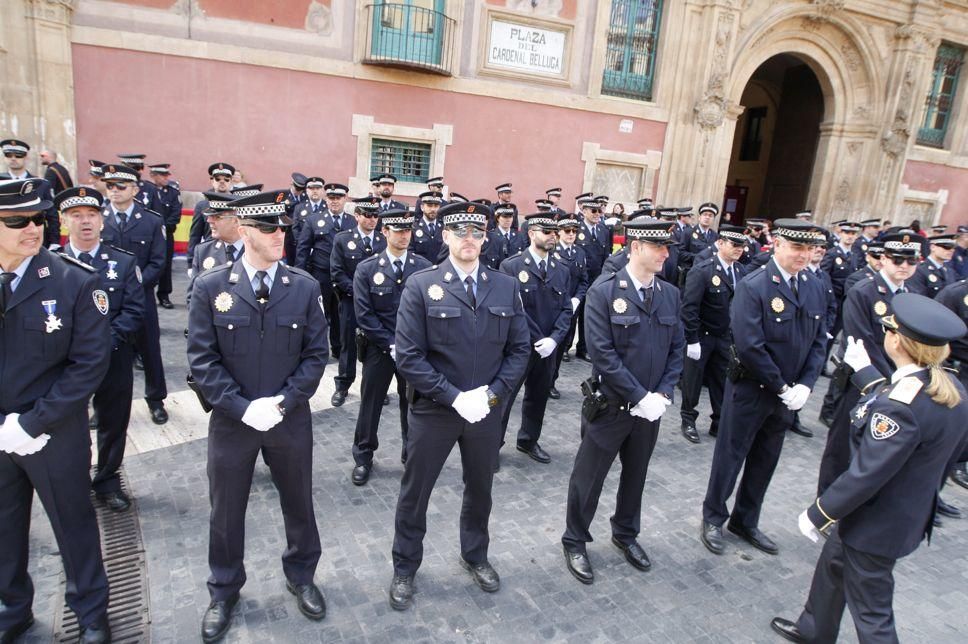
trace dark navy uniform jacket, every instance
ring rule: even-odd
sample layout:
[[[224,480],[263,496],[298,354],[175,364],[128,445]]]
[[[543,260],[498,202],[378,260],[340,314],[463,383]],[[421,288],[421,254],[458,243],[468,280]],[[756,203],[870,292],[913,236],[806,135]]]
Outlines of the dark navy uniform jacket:
[[[957,407],[951,408],[936,404],[924,390],[930,380],[929,370],[922,370],[902,378],[894,385],[879,386],[861,400],[851,413],[851,461],[848,470],[832,483],[808,510],[808,516],[817,528],[824,528],[835,520],[839,526],[839,534],[844,543],[859,551],[889,558],[900,558],[914,551],[925,536],[930,537],[939,487],[959,454],[968,442],[968,404],[965,390],[951,374],[945,374],[958,388],[962,398]],[[854,375],[855,382],[870,381],[880,377],[869,368]]]
[[[501,265],[501,271],[515,278],[519,283],[520,293],[527,319],[529,331],[532,343],[550,336],[559,346],[564,340],[570,328],[573,312],[571,304],[569,268],[553,258],[553,254],[549,254],[546,261],[546,278],[542,279],[537,263],[528,249],[505,260]]]
[[[695,263],[687,275],[682,296],[681,316],[685,333],[685,340],[688,345],[698,343],[703,335],[711,335],[718,338],[727,337],[730,331],[730,305],[734,292],[734,287],[727,278],[726,272],[717,256]],[[735,282],[738,283],[746,273],[745,267],[738,262],[733,262],[732,267]]]
[[[481,252],[481,261],[494,271],[499,270],[500,264],[506,259],[525,249],[529,246],[529,239],[527,233],[520,233],[512,229],[508,237],[501,234],[500,228],[495,228],[489,231]]]
[[[845,296],[858,283],[868,279],[872,279],[876,273],[870,266],[865,264],[865,266],[850,275],[845,282],[844,287]]]
[[[211,239],[197,246],[194,253],[191,264],[191,276],[194,278],[206,271],[221,265],[228,263],[228,259],[226,247],[230,245],[220,240]],[[240,243],[238,246],[238,250],[234,251],[236,261],[240,258],[244,251],[244,246]]]
[[[211,229],[203,213],[210,203],[206,198],[196,202],[190,227],[187,251],[188,256],[193,256],[195,247],[211,237]]]
[[[163,221],[157,213],[147,210],[136,201],[128,218],[123,232],[119,229],[112,206],[108,205],[102,209],[103,228],[101,232],[101,243],[118,247],[134,254],[142,274],[143,285],[145,289],[154,288],[157,284],[165,263],[165,230]]]
[[[330,272],[330,263],[333,245],[337,234],[346,230],[351,230],[357,227],[357,222],[354,216],[345,213],[341,215],[339,228],[332,214],[325,208],[317,213],[308,212],[305,217],[297,239],[296,258],[296,266],[307,271],[314,270],[326,273]],[[308,207],[302,205],[298,208],[300,212]]]
[[[156,194],[155,203],[157,207],[156,212],[163,218],[165,225],[172,229],[180,223],[182,206],[180,190],[176,187],[172,185],[167,186],[156,187]]]
[[[108,295],[112,349],[117,349],[121,343],[133,344],[137,333],[143,324],[145,297],[140,270],[137,266],[135,257],[132,253],[102,244],[92,256],[91,266],[96,269],[99,277],[99,288]],[[78,252],[68,244],[63,251],[77,260]]]
[[[883,377],[889,376],[895,369],[894,364],[887,355],[883,347],[885,335],[880,320],[883,316],[894,314],[891,302],[894,295],[882,276],[877,272],[871,279],[862,281],[849,291],[843,305],[843,327],[844,337],[852,336],[858,340],[862,340],[873,365]]]
[[[519,282],[513,278],[480,265],[477,278],[476,309],[472,309],[466,290],[448,258],[443,263],[413,274],[408,280],[401,299],[397,320],[395,346],[398,370],[417,392],[442,404],[451,405],[459,393],[487,385],[503,402],[522,379],[530,357],[531,349],[527,322],[519,292]]]
[[[55,442],[63,432],[87,432],[87,402],[105,376],[110,363],[111,338],[108,315],[110,303],[107,294],[100,288],[98,275],[93,269],[41,248],[38,255],[32,257],[21,280],[8,303],[6,312],[0,324],[0,353],[3,363],[0,373],[0,423],[11,413],[20,413],[20,425],[32,438],[47,432]],[[52,314],[59,322],[59,326],[48,322]]]
[[[263,397],[282,395],[281,407],[288,411],[304,406],[308,414],[308,400],[317,390],[328,357],[327,330],[318,281],[303,271],[278,263],[268,302],[263,306],[258,303],[242,261],[231,266],[223,265],[200,274],[194,282],[189,315],[188,358],[191,373],[209,403],[220,413],[235,421],[241,421],[251,401]]]
[[[552,256],[568,267],[570,280],[570,298],[584,299],[590,284],[587,269],[587,262],[584,249],[576,244],[567,250],[559,243]]]
[[[158,189],[153,182],[140,179],[137,182],[139,190],[134,199],[135,201],[140,203],[143,207],[157,213],[161,213],[161,207],[158,194]]]
[[[662,271],[657,276],[669,283],[674,285],[678,284],[678,277],[679,273],[678,262],[679,253],[677,244],[667,246],[669,253],[663,264]],[[621,248],[608,257],[604,263],[602,271],[605,272],[616,273],[627,266],[629,259],[627,248]]]
[[[829,334],[834,327],[840,302],[836,297],[830,276],[821,269],[815,271],[808,265],[807,269],[810,275],[816,278],[822,284],[826,299],[826,309],[824,317],[825,325],[825,331]]]
[[[593,375],[599,379],[601,392],[609,399],[620,404],[636,404],[649,392],[661,393],[672,399],[683,366],[685,342],[682,327],[679,320],[680,296],[677,288],[660,280],[653,280],[653,297],[650,311],[646,307],[624,267],[616,274],[604,274],[590,288],[586,296],[584,325],[588,350],[593,366]]]
[[[968,278],[968,249],[964,248],[960,246],[956,246],[952,255],[952,259],[947,262],[948,270],[954,271],[956,279],[963,279]]]
[[[845,295],[845,284],[850,275],[858,269],[858,260],[863,262],[864,255],[856,256],[851,252],[849,256],[838,243],[828,250],[821,261],[820,268],[830,276],[835,296],[838,302],[842,302]]]
[[[583,247],[585,251],[590,281],[594,281],[602,272],[604,263],[611,253],[611,232],[605,225],[600,222],[594,226],[595,234],[595,240],[591,236],[591,226],[582,218],[576,240],[576,244]]]
[[[731,306],[731,329],[740,361],[750,373],[750,377],[761,383],[770,391],[778,394],[784,385],[802,384],[812,389],[818,377],[825,357],[826,337],[826,295],[820,281],[805,274],[806,268],[798,275],[799,295],[795,295],[780,273],[775,261],[770,261],[762,268],[751,272],[738,285]]]
[[[935,298],[944,287],[955,280],[946,266],[938,267],[929,258],[919,263],[914,273],[907,281],[906,285],[911,292],[923,295],[930,298]]]
[[[389,352],[390,345],[394,343],[398,307],[403,290],[409,277],[416,272],[432,266],[429,260],[412,252],[407,253],[403,266],[402,279],[397,279],[391,257],[385,252],[362,261],[357,268],[354,277],[354,305],[358,328],[363,331],[369,341],[375,344],[382,352]]]
[[[341,296],[353,296],[353,277],[356,269],[360,262],[385,250],[387,241],[379,230],[373,230],[371,240],[372,253],[366,255],[358,228],[353,229],[342,232],[336,235],[330,259],[330,273],[334,286]]]
[[[382,199],[378,207],[379,212],[384,212],[388,210],[406,210],[410,207],[404,203],[391,198],[389,202],[385,203]]]
[[[941,292],[936,299],[951,310],[958,314],[960,318],[968,324],[968,280],[961,280],[950,285]],[[962,370],[968,369],[968,335],[950,343],[951,353],[951,359],[962,362]]]
[[[851,255],[858,258],[862,258],[866,256],[868,245],[871,240],[862,235],[858,235],[851,247]]]
[[[748,267],[754,256],[762,251],[760,245],[747,239],[744,247],[744,251],[740,258],[736,261]],[[701,260],[705,260],[714,256],[718,249],[714,243],[701,251],[694,257],[693,264]]]
[[[695,226],[684,232],[679,245],[679,261],[681,266],[688,268],[694,264],[697,255],[707,248],[715,246],[715,242],[718,238],[718,233],[711,228],[703,232],[699,226]]]
[[[44,240],[43,244],[46,248],[52,245],[60,245],[61,240],[60,231],[60,218],[58,209],[53,205],[45,211],[45,217],[46,225],[44,233]],[[53,202],[54,198],[54,193],[51,183],[46,181],[39,189],[42,193],[42,199],[48,201]],[[11,179],[10,173],[0,173],[0,180],[7,180]],[[37,176],[25,170],[22,178],[36,178]]]
[[[414,223],[409,250],[419,255],[428,260],[431,264],[436,263],[443,246],[442,233],[443,227],[438,218],[434,222],[435,231],[431,233],[428,225],[422,216],[418,215],[418,220]]]

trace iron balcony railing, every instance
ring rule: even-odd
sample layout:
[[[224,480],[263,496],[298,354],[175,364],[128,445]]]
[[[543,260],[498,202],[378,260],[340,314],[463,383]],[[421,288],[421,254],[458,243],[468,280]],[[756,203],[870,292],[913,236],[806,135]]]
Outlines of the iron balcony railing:
[[[364,6],[364,19],[367,25],[363,63],[426,71],[448,76],[452,74],[453,41],[456,30],[456,21],[441,12],[404,3],[375,3]]]

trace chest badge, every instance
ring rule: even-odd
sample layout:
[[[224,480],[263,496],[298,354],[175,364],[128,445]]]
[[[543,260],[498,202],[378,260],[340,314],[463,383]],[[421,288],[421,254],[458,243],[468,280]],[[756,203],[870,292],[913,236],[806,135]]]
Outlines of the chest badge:
[[[968,306],[968,294],[966,294],[963,299],[963,304],[964,302],[965,306]]]
[[[317,220],[317,226],[321,228],[324,227],[325,227],[325,222],[321,219],[319,220]]]
[[[839,266],[843,264],[843,259],[839,257],[838,256],[835,260],[835,264]]]
[[[887,306],[885,302],[881,301],[877,301],[874,305],[874,313],[878,316],[882,316],[886,315],[887,311]]]
[[[617,298],[612,302],[612,307],[615,312],[619,314],[623,314],[627,311],[628,307],[627,301],[623,298]]]
[[[46,326],[45,331],[49,334],[62,328],[62,321],[55,315],[56,309],[56,300],[45,300],[41,302],[44,310],[48,315],[45,321]],[[96,293],[103,293],[103,291],[95,291],[95,302],[97,303]],[[105,310],[102,314],[106,312]]]
[[[214,306],[217,311],[223,313],[228,312],[232,307],[234,303],[232,296],[228,293],[223,291],[217,295],[214,301]]]
[[[208,270],[214,267],[216,263],[215,257],[208,257],[203,261],[202,266],[204,270]]]
[[[937,275],[933,274],[931,274],[928,276],[928,280],[933,283],[934,283],[938,281],[938,279]]]
[[[889,417],[881,413],[874,413],[871,418],[870,429],[872,437],[876,440],[884,440],[889,438],[899,432],[901,428],[899,424]]]
[[[118,280],[118,274],[116,270],[117,261],[111,260],[108,263],[108,269],[106,273],[107,279],[112,280]]]
[[[527,271],[523,270],[519,272],[518,277],[519,281],[523,284],[528,282],[530,278],[530,277]]]
[[[378,286],[383,284],[385,280],[385,276],[382,272],[378,272],[373,275],[373,280],[374,284]]]
[[[578,234],[578,238],[580,241],[584,241],[586,238],[586,236],[583,232]]]
[[[417,229],[415,233],[416,237],[423,237],[424,235],[424,233],[422,229]]]
[[[432,284],[428,289],[427,293],[431,300],[438,301],[442,300],[444,296],[444,292],[442,287],[437,284]]]
[[[692,235],[693,238],[695,239],[699,239],[699,235],[698,232],[694,232]]]
[[[354,241],[349,241],[347,244],[347,248],[350,250],[354,250],[358,247]]]
[[[711,281],[712,285],[717,287],[721,285],[721,278],[717,275],[713,275]]]
[[[782,298],[778,297],[774,297],[771,302],[771,309],[776,313],[782,313],[785,309],[785,304]]]

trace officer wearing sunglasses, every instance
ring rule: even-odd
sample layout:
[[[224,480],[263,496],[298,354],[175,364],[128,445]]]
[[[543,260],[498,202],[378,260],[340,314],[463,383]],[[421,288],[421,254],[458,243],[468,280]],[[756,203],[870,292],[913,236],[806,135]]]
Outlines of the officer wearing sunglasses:
[[[89,495],[90,436],[87,425],[87,402],[107,372],[110,352],[109,295],[100,288],[95,269],[42,248],[44,213],[54,205],[44,197],[50,189],[46,181],[38,178],[0,183],[0,360],[4,364],[0,372],[0,502],[0,569],[13,572],[0,576],[0,641],[12,641],[31,627],[33,588],[27,569],[31,504],[35,491],[43,503],[61,550],[68,587],[67,602],[79,621],[82,643],[111,641],[107,619],[108,583],[102,563],[98,527]]]
[[[30,149],[29,145],[24,141],[13,139],[0,140],[0,146],[8,169],[8,173],[0,173],[0,180],[23,180],[36,177],[26,169],[26,157]],[[47,226],[44,232],[44,240],[43,245],[48,248],[57,248],[60,244],[60,224],[57,209],[52,206],[44,213]],[[46,191],[43,196],[46,201],[53,203],[53,191],[48,181]]]
[[[930,252],[927,258],[917,266],[916,270],[910,281],[911,291],[934,299],[947,285],[956,281],[957,275],[946,265],[952,258],[956,243],[954,234],[942,234],[929,237]]]
[[[207,270],[195,279],[189,314],[188,360],[197,388],[213,408],[209,423],[208,469],[212,510],[209,554],[211,602],[203,618],[201,633],[204,642],[220,640],[231,624],[231,615],[246,577],[243,559],[246,509],[255,463],[260,454],[268,466],[281,501],[287,538],[282,559],[289,592],[296,596],[298,610],[311,620],[323,619],[327,606],[313,579],[321,551],[312,498],[312,424],[308,399],[317,390],[327,359],[327,329],[318,282],[306,272],[283,264],[285,232],[292,220],[286,215],[286,190],[264,192],[232,202],[245,250],[239,261]]]

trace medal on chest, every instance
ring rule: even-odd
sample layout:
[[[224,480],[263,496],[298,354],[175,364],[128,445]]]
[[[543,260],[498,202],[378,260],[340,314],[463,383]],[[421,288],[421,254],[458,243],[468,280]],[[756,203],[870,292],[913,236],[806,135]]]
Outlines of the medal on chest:
[[[110,260],[108,262],[108,269],[106,273],[107,279],[112,280],[118,280],[118,274],[116,270],[117,262],[118,261]]]
[[[62,328],[62,321],[55,315],[56,311],[56,300],[43,300],[42,304],[44,311],[48,314],[45,323],[46,326],[45,331],[49,334]]]

